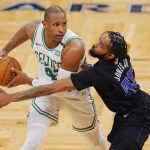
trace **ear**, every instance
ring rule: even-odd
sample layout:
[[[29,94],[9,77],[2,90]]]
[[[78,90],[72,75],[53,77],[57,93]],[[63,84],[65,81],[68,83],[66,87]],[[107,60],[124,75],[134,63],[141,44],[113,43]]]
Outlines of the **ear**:
[[[43,27],[44,27],[45,29],[47,24],[45,20],[42,20]]]

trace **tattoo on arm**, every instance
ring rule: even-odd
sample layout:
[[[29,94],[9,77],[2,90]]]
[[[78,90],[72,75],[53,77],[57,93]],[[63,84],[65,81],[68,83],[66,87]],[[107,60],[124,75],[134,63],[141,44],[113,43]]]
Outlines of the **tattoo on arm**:
[[[31,99],[37,97],[53,94],[53,93],[65,91],[70,90],[74,90],[75,88],[70,78],[66,78],[58,81],[56,81],[52,84],[38,86],[31,88],[30,89],[15,93],[11,94],[9,94],[9,98],[10,102],[14,102],[21,101],[28,99]]]
[[[27,99],[31,99],[33,98],[42,96],[52,94],[52,92],[50,92],[50,90],[47,85],[43,86],[40,86],[34,87],[30,89],[23,91],[12,94],[9,94],[10,98],[10,99],[12,102],[25,100]]]

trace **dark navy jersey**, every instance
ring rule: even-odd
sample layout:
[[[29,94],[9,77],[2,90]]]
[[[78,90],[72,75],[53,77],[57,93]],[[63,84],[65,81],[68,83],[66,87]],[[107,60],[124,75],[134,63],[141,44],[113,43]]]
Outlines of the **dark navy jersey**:
[[[73,83],[77,90],[81,90],[86,88],[89,87],[94,86],[94,87],[104,102],[110,110],[119,113],[127,113],[136,105],[141,101],[143,100],[145,94],[144,92],[140,90],[139,85],[136,83],[135,78],[135,74],[131,64],[128,54],[125,58],[121,59],[119,59],[117,64],[112,60],[100,61],[102,62],[98,61],[91,69],[81,71],[81,72],[75,74],[75,73],[71,74],[71,78]]]

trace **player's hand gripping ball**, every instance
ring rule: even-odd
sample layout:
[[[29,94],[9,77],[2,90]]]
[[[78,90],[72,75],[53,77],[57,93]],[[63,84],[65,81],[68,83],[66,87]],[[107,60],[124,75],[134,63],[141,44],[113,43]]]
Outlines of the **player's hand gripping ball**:
[[[15,72],[11,72],[11,68],[15,68],[17,70],[21,71],[22,69],[20,64],[16,59],[12,57],[6,56],[7,57],[2,57],[4,58],[0,59],[0,85],[5,86],[8,84],[15,78],[16,74]]]

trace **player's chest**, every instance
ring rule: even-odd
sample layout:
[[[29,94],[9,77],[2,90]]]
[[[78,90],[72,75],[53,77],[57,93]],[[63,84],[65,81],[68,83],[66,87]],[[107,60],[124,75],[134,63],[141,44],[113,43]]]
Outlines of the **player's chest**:
[[[43,62],[48,65],[48,64],[53,62],[56,63],[61,63],[61,58],[62,48],[58,46],[56,48],[52,49],[48,49],[43,46],[39,47],[34,46],[36,47],[33,48],[36,56],[39,61],[39,62]]]

